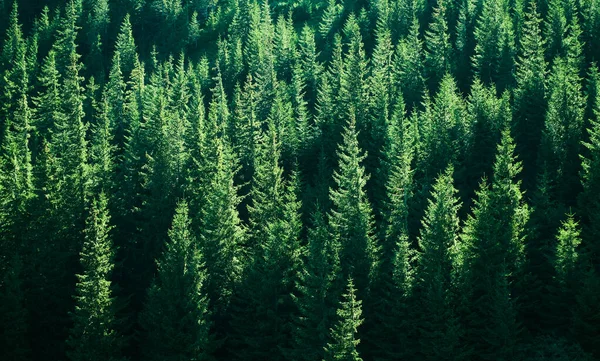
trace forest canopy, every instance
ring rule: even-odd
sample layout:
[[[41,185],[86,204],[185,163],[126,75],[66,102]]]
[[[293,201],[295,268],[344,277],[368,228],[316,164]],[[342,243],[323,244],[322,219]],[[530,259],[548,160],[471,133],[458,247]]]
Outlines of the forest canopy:
[[[141,360],[324,361],[447,360],[600,360],[600,68],[600,1],[591,0],[0,0],[0,360],[136,361]]]

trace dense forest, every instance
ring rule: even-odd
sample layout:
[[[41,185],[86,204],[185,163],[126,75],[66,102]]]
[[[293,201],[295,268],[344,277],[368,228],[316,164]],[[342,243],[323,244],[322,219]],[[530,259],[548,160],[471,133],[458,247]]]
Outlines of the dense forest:
[[[0,360],[148,361],[229,360],[233,361],[534,360],[600,360],[600,69],[600,0],[39,0],[0,0]]]

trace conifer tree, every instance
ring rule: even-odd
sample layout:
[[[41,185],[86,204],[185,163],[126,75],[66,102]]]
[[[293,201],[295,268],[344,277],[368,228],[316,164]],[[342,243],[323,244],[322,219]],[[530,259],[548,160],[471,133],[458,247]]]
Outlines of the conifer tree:
[[[502,91],[513,84],[513,73],[515,46],[514,41],[514,31],[511,20],[508,14],[507,3],[503,0],[495,0],[483,3],[483,9],[474,31],[476,41],[475,52],[473,59],[473,64],[480,79],[486,84],[495,83],[498,89]]]
[[[116,328],[116,303],[111,291],[111,276],[114,266],[114,253],[111,233],[110,216],[108,212],[107,197],[101,192],[97,199],[94,199],[89,216],[86,223],[85,238],[80,256],[80,261],[83,273],[78,275],[75,298],[75,309],[72,313],[73,325],[67,342],[71,349],[68,355],[71,360],[119,360],[122,343],[121,339]]]
[[[246,245],[245,266],[245,278],[239,292],[235,297],[232,313],[235,334],[231,342],[235,348],[231,351],[236,359],[245,360],[261,360],[267,358],[275,360],[282,360],[286,349],[290,349],[292,340],[291,335],[292,317],[295,312],[295,306],[291,294],[294,290],[297,277],[302,265],[300,256],[304,250],[300,244],[301,220],[300,209],[302,204],[298,201],[299,181],[295,172],[291,173],[291,179],[284,181],[279,163],[279,146],[273,122],[269,124],[268,134],[264,135],[259,144],[256,167],[251,191],[252,205],[249,210],[250,222],[250,243]]]
[[[448,31],[447,16],[447,5],[443,1],[438,1],[437,6],[432,13],[433,21],[430,25],[425,35],[425,45],[426,49],[425,62],[430,92],[435,93],[443,76],[450,71],[454,61],[452,51],[453,51]]]
[[[32,157],[35,160],[41,151],[42,143],[50,139],[50,131],[56,123],[61,122],[64,115],[62,108],[62,99],[60,85],[61,78],[56,66],[56,52],[51,49],[43,61],[38,80],[40,87],[39,93],[33,97],[32,102],[35,106],[32,116],[32,125],[34,129]]]
[[[353,280],[349,276],[346,291],[337,311],[338,321],[336,325],[331,329],[330,338],[331,342],[326,345],[324,361],[344,360],[351,361],[361,361],[362,359],[358,353],[357,348],[360,341],[358,338],[358,327],[364,322],[361,318],[362,312],[361,301],[356,297],[357,292],[355,288]]]
[[[436,180],[423,221],[419,241],[420,250],[416,258],[415,282],[414,291],[422,308],[419,312],[418,328],[421,351],[425,359],[434,360],[451,355],[452,359],[460,359],[465,356],[460,348],[460,339],[461,335],[457,318],[453,305],[453,291],[455,284],[453,277],[453,269],[454,263],[453,254],[457,246],[459,225],[458,212],[460,205],[457,196],[458,191],[453,187],[453,169],[450,165]]]
[[[589,252],[592,262],[597,262],[600,258],[600,242],[597,241],[600,234],[599,222],[600,218],[600,199],[596,191],[600,185],[600,174],[598,171],[600,163],[600,111],[598,97],[594,111],[595,117],[590,120],[590,126],[588,130],[589,141],[583,143],[588,155],[581,156],[582,164],[581,181],[583,186],[583,190],[578,200],[580,212],[583,216],[582,229],[583,246]]]
[[[226,140],[217,140],[216,171],[211,177],[207,190],[206,200],[200,215],[201,219],[200,245],[205,258],[207,273],[206,292],[211,302],[211,309],[220,316],[223,316],[231,297],[234,288],[239,282],[241,267],[242,256],[240,251],[245,237],[244,230],[239,218],[237,208],[241,200],[238,194],[239,187],[234,184],[234,177],[237,170],[237,164]]]
[[[140,320],[145,332],[143,352],[147,360],[210,360],[214,342],[210,333],[211,324],[209,318],[208,299],[205,293],[205,284],[207,275],[202,254],[191,232],[188,205],[183,201],[179,201],[169,233],[169,238],[163,254],[158,262],[158,274],[149,290],[145,307]]]
[[[499,143],[502,130],[510,124],[512,114],[509,99],[509,94],[505,92],[501,98],[496,97],[496,91],[493,86],[489,87],[484,86],[477,78],[471,88],[471,93],[467,101],[467,113],[470,120],[468,121],[470,128],[467,154],[464,174],[457,178],[460,185],[464,181],[469,199],[473,196],[472,192],[477,188],[477,182],[482,176],[491,174],[496,149],[495,145]]]
[[[113,127],[110,121],[110,114],[107,96],[103,95],[101,102],[97,105],[95,121],[91,129],[92,136],[89,155],[91,188],[94,193],[102,190],[107,193],[113,191],[115,181],[114,177],[116,148],[113,142],[114,137],[113,132]]]
[[[119,150],[123,148],[125,141],[125,130],[129,126],[123,122],[127,119],[124,115],[124,106],[126,86],[121,68],[121,57],[119,52],[115,52],[112,62],[111,68],[109,73],[108,82],[105,87],[104,91],[104,95],[108,104],[108,116],[111,123],[111,126],[114,130],[114,143]]]
[[[559,329],[563,332],[567,331],[568,326],[571,321],[571,308],[575,302],[581,279],[583,275],[580,268],[581,264],[578,247],[581,242],[579,224],[575,220],[573,215],[569,214],[559,230],[556,239],[556,247],[554,259],[555,281],[556,292],[554,296],[555,307],[552,311],[555,319],[559,322]]]
[[[463,304],[467,326],[466,333],[470,348],[477,354],[490,359],[514,357],[516,351],[515,346],[519,329],[516,317],[517,310],[513,294],[516,287],[515,281],[522,271],[523,256],[524,226],[528,220],[529,211],[523,200],[520,184],[516,179],[521,169],[521,163],[516,161],[514,154],[514,145],[508,130],[504,130],[498,148],[491,187],[484,178],[477,194],[478,198],[473,209],[473,215],[469,217],[464,226],[458,261],[460,274],[462,299],[468,302]]]
[[[517,146],[517,152],[522,160],[524,167],[523,171],[524,185],[526,189],[532,189],[536,173],[537,150],[540,145],[546,109],[546,63],[544,57],[544,47],[545,41],[541,34],[540,19],[534,2],[532,2],[526,14],[519,46],[519,51],[516,61],[516,87],[514,91],[513,130]]]
[[[424,111],[419,114],[420,129],[422,146],[418,155],[417,169],[422,173],[424,178],[423,187],[427,192],[435,176],[450,164],[461,161],[464,157],[466,150],[466,140],[469,130],[465,115],[466,108],[462,98],[458,95],[455,80],[448,74],[443,79],[433,105],[427,98]]]
[[[390,31],[380,18],[377,29],[377,39],[372,60],[372,75],[368,78],[370,100],[368,117],[370,125],[370,130],[366,137],[365,149],[368,155],[365,164],[368,173],[375,175],[371,183],[369,195],[373,202],[376,214],[380,213],[385,192],[385,172],[378,172],[379,165],[384,161],[383,149],[387,130],[390,119],[394,102],[401,96],[396,94],[394,87],[392,67],[393,50]]]
[[[408,342],[413,332],[409,311],[413,277],[411,264],[414,258],[410,245],[408,225],[409,209],[413,194],[413,166],[415,139],[415,125],[403,116],[404,108],[400,98],[387,130],[385,146],[385,158],[382,162],[381,170],[386,180],[386,194],[380,238],[383,240],[381,250],[381,260],[370,301],[371,307],[375,310],[370,318],[366,320],[366,325],[374,324],[365,341],[373,348],[373,353],[377,359],[398,358],[409,357],[414,350]]]
[[[394,72],[396,80],[400,85],[407,108],[409,112],[416,107],[420,105],[425,94],[425,77],[423,60],[424,58],[423,49],[423,45],[419,35],[420,31],[418,19],[413,18],[410,31],[406,38],[400,40],[396,48]]]
[[[342,73],[338,74],[341,86],[340,91],[340,100],[345,110],[343,114],[343,118],[351,117],[355,118],[357,128],[361,133],[361,138],[368,138],[371,133],[371,125],[368,120],[366,112],[368,103],[367,87],[367,70],[368,62],[366,58],[360,27],[355,16],[351,14],[345,24],[344,29],[344,34],[347,39],[348,50],[344,60],[344,65]],[[361,139],[361,143],[365,147],[368,143],[365,139]]]
[[[323,359],[325,355],[324,348],[328,340],[329,330],[335,319],[335,309],[337,305],[337,297],[341,292],[338,274],[340,265],[339,254],[339,245],[334,240],[330,239],[325,217],[321,209],[317,209],[313,215],[312,220],[312,227],[308,232],[308,243],[306,259],[304,266],[300,271],[297,284],[297,295],[293,295],[298,311],[298,315],[294,323],[292,348],[287,357],[292,360],[307,360]]]
[[[574,205],[574,199],[579,190],[578,174],[580,170],[580,164],[578,156],[581,150],[584,123],[585,98],[581,91],[581,84],[578,71],[568,64],[568,62],[561,59],[555,59],[552,73],[549,80],[549,93],[548,106],[540,151],[540,167],[544,167],[548,170],[551,182],[557,185],[555,197],[560,202],[569,206]]]
[[[120,60],[120,70],[126,78],[135,67],[138,60],[137,52],[134,38],[132,32],[132,27],[129,14],[127,14],[123,20],[117,38],[115,45],[115,54],[119,54]]]
[[[323,71],[323,67],[317,59],[319,55],[315,41],[315,34],[311,27],[307,26],[304,26],[299,34],[298,43],[298,60],[300,64],[301,73],[303,82],[306,84],[306,90],[305,99],[307,100],[309,109],[313,110],[316,102],[319,83],[318,81]]]
[[[368,288],[377,266],[377,256],[379,251],[373,232],[373,217],[371,207],[367,198],[365,186],[369,176],[365,173],[365,169],[361,164],[365,157],[358,144],[358,134],[353,117],[347,125],[343,135],[343,141],[338,147],[338,154],[339,162],[338,169],[334,173],[335,187],[330,188],[330,197],[332,204],[332,210],[329,215],[329,222],[332,232],[331,237],[341,244],[341,273],[344,278],[352,274],[357,281],[357,285],[361,287],[361,292],[367,293]]]
[[[4,128],[0,133],[1,138],[0,149],[0,236],[3,240],[1,248],[3,261],[9,261],[3,258],[16,254],[18,249],[25,245],[24,229],[28,226],[28,221],[31,203],[34,196],[34,179],[32,165],[32,156],[30,148],[32,131],[31,113],[27,91],[29,83],[26,65],[25,52],[17,50],[10,65],[15,75],[12,80],[4,78],[15,87],[15,91],[11,98],[7,116],[0,125]]]

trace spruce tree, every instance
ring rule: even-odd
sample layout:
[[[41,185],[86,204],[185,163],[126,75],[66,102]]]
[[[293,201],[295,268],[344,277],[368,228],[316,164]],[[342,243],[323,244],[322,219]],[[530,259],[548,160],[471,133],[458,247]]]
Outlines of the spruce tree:
[[[582,143],[586,151],[581,157],[582,161],[581,181],[583,188],[583,192],[579,195],[578,204],[583,217],[582,230],[583,247],[589,252],[592,262],[596,263],[600,258],[600,242],[597,241],[600,234],[600,229],[598,225],[600,221],[600,199],[596,191],[600,185],[600,174],[598,171],[600,164],[600,107],[600,103],[597,98],[594,111],[595,117],[589,120],[590,124],[588,131],[589,141]]]
[[[483,3],[483,9],[475,28],[474,33],[476,42],[475,51],[473,58],[473,65],[480,79],[486,84],[495,83],[500,92],[513,85],[513,71],[515,50],[514,37],[514,31],[511,20],[508,13],[508,3],[503,0],[494,0]]]
[[[237,164],[226,139],[217,141],[216,172],[212,175],[208,185],[206,199],[200,214],[201,224],[199,241],[206,264],[207,273],[206,292],[211,302],[211,309],[219,316],[223,316],[231,297],[234,287],[238,284],[241,273],[242,259],[241,248],[245,239],[245,230],[239,219],[237,208],[241,200],[238,194],[239,187],[234,184],[234,176],[238,169]]]
[[[430,92],[435,93],[443,76],[451,70],[453,65],[453,51],[448,31],[447,16],[447,5],[443,1],[438,1],[437,6],[432,14],[433,20],[428,29],[425,35],[425,45],[426,49],[425,62]]]
[[[116,328],[116,302],[112,295],[111,276],[114,266],[114,252],[111,232],[112,228],[108,211],[107,196],[101,192],[98,198],[94,200],[86,223],[85,238],[80,256],[80,261],[82,268],[82,273],[77,275],[78,279],[75,297],[75,309],[71,314],[73,325],[67,343],[71,349],[68,353],[70,360],[119,360],[123,341]]]
[[[32,118],[27,91],[29,84],[28,73],[27,75],[25,52],[16,50],[13,61],[10,65],[18,76],[13,79],[17,82],[11,85],[17,88],[11,98],[8,116],[4,120],[0,143],[0,236],[3,240],[1,248],[3,261],[9,261],[3,258],[16,255],[18,250],[24,246],[25,236],[25,229],[28,225],[31,202],[35,196],[34,189],[35,185],[32,164],[32,154],[30,147],[33,130],[31,118]]]
[[[467,346],[477,354],[487,359],[508,359],[515,356],[515,347],[519,329],[516,317],[517,308],[513,294],[517,288],[515,282],[522,273],[524,229],[529,213],[528,207],[524,204],[523,197],[517,177],[521,169],[521,163],[516,161],[514,153],[514,144],[508,130],[504,130],[498,148],[491,187],[485,179],[481,184],[473,210],[473,214],[468,218],[464,226],[458,260],[461,285],[462,310],[465,314]]]
[[[460,331],[457,316],[454,309],[453,299],[454,289],[456,285],[453,278],[454,264],[453,254],[457,248],[459,225],[458,212],[460,205],[457,195],[458,191],[453,187],[453,168],[450,166],[438,177],[431,193],[431,197],[422,223],[422,227],[419,239],[419,251],[416,258],[415,283],[414,289],[415,295],[420,301],[418,327],[421,354],[428,360],[436,360],[450,356],[454,359],[460,359],[465,356],[460,348]]]
[[[383,217],[380,228],[382,242],[381,249],[381,259],[372,293],[369,300],[374,312],[366,322],[366,326],[372,326],[365,340],[377,359],[399,358],[408,357],[416,350],[410,346],[409,339],[414,331],[410,313],[413,277],[412,262],[414,257],[409,237],[408,218],[414,189],[413,176],[413,166],[415,139],[415,124],[405,117],[403,104],[400,98],[387,130],[384,154],[385,158],[382,162],[381,171],[385,179],[386,192],[384,201]]]
[[[158,262],[158,273],[148,292],[146,304],[140,320],[144,330],[143,353],[147,360],[210,360],[214,342],[210,333],[211,323],[209,319],[208,299],[205,294],[205,284],[207,275],[202,254],[194,237],[191,233],[188,207],[185,201],[179,201],[169,233],[169,238],[164,251]]]
[[[339,163],[338,168],[334,173],[335,187],[330,188],[330,197],[332,204],[332,210],[329,215],[329,222],[331,229],[331,237],[341,244],[341,275],[345,278],[351,274],[357,281],[360,291],[366,294],[377,266],[379,249],[373,234],[373,217],[371,207],[366,194],[366,183],[369,177],[361,163],[365,158],[358,144],[358,134],[353,117],[347,125],[343,135],[343,141],[338,147],[338,153]]]
[[[576,295],[580,289],[581,281],[583,275],[582,271],[579,246],[581,242],[579,224],[575,220],[573,215],[569,214],[558,231],[556,238],[556,247],[553,262],[554,267],[553,298],[553,307],[552,312],[554,324],[561,334],[567,334],[571,322],[572,312],[572,307],[576,302]]]
[[[344,360],[345,361],[361,361],[362,359],[357,351],[357,347],[360,342],[358,335],[358,327],[364,322],[361,318],[362,312],[362,302],[357,298],[357,294],[352,277],[349,276],[346,290],[337,312],[338,321],[335,326],[331,328],[330,337],[330,341],[325,348],[325,354],[324,361]]]
[[[546,109],[546,63],[544,57],[544,49],[545,41],[541,34],[540,24],[541,20],[534,2],[532,2],[526,14],[519,46],[519,50],[516,62],[516,87],[514,91],[513,130],[517,146],[517,152],[523,162],[523,176],[525,189],[531,190],[535,182],[536,173],[537,151],[541,141]]]
[[[402,94],[409,112],[420,105],[425,94],[425,72],[423,60],[424,58],[422,41],[420,38],[420,31],[418,19],[414,16],[409,34],[404,38],[400,40],[396,48],[394,72],[397,83],[401,85]]]
[[[298,315],[294,322],[293,337],[293,344],[287,358],[291,360],[318,360],[323,359],[325,355],[324,348],[328,340],[329,330],[335,319],[335,311],[337,304],[337,297],[341,292],[338,274],[340,265],[339,254],[339,245],[329,237],[329,233],[325,218],[322,210],[318,209],[312,216],[312,226],[308,232],[308,242],[306,260],[303,267],[300,271],[297,284],[297,294],[293,296],[298,309]]]
[[[584,122],[585,98],[581,90],[581,84],[577,69],[569,65],[567,60],[555,59],[553,68],[549,81],[549,93],[548,106],[540,151],[540,167],[549,172],[550,180],[554,185],[558,186],[554,195],[555,199],[568,206],[573,206],[576,194],[580,191],[580,186],[578,177],[581,167],[578,155],[581,150]]]

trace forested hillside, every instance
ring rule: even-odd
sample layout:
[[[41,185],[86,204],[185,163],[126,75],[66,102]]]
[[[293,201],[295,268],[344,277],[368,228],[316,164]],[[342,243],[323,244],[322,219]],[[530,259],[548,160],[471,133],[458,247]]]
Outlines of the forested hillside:
[[[600,0],[15,0],[0,0],[0,360],[142,361],[214,361],[555,360],[600,360],[600,69]]]

